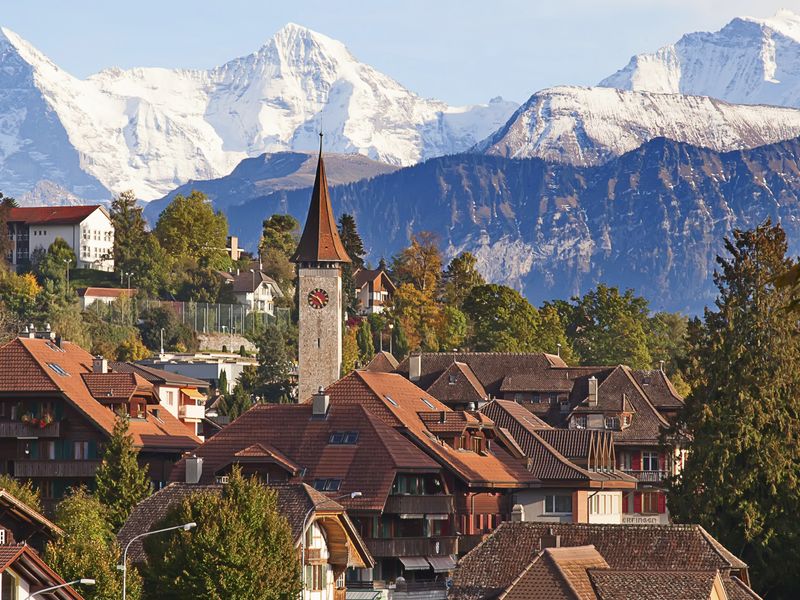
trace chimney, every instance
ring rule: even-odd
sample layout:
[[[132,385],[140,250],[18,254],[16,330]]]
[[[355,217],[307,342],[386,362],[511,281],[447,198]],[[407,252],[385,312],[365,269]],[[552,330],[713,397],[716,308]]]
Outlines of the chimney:
[[[591,376],[588,381],[588,405],[593,407],[597,406],[598,400],[598,382],[596,376]]]
[[[93,367],[92,369],[93,373],[99,373],[104,374],[108,373],[108,364],[107,360],[103,357],[98,355],[93,360]]]
[[[330,397],[325,393],[324,389],[320,386],[317,393],[313,395],[312,417],[319,417],[324,418],[327,414],[330,402]]]
[[[188,484],[198,484],[202,476],[203,458],[193,455],[185,459],[185,482]]]
[[[543,550],[547,548],[556,548],[560,547],[560,535],[555,535],[552,528],[548,529],[548,534],[544,535],[540,538],[540,550]]]
[[[511,522],[524,522],[524,506],[521,504],[514,504],[511,513]]]
[[[409,358],[409,378],[412,382],[420,380],[421,376],[421,354],[412,354]]]

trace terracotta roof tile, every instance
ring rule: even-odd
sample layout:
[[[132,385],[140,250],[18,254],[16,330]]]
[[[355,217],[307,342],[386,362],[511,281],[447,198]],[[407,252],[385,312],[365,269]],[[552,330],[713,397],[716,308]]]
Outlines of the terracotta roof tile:
[[[354,286],[356,290],[361,290],[368,282],[373,282],[380,278],[384,278],[384,283],[385,287],[393,291],[397,288],[389,276],[385,269],[380,268],[370,269],[362,268],[356,269],[353,275]]]
[[[90,215],[97,209],[106,210],[100,205],[83,205],[81,206],[53,206],[31,207],[15,207],[11,209],[7,220],[10,222],[20,222],[28,224],[46,225],[67,224],[76,224],[81,222]]]
[[[274,448],[294,464],[304,469],[303,480],[311,484],[315,479],[330,478],[341,479],[339,494],[360,490],[362,497],[343,501],[348,508],[376,511],[381,511],[390,492],[396,471],[403,470],[413,472],[438,472],[439,465],[379,418],[361,406],[338,405],[332,403],[325,419],[312,417],[312,405],[259,405],[252,408],[196,449],[194,453],[204,459],[201,483],[213,483],[217,472],[240,460],[234,455],[258,443],[270,450]],[[355,444],[330,444],[332,432],[358,432],[358,438]],[[181,460],[172,471],[171,481],[184,481],[185,460]],[[375,464],[383,465],[379,470],[374,469]]]
[[[393,355],[386,351],[381,351],[376,353],[363,370],[377,372],[393,372],[397,367],[399,363]]]
[[[483,597],[493,590],[506,589],[530,563],[540,550],[540,541],[551,533],[560,536],[561,547],[593,545],[612,569],[668,571],[685,571],[688,564],[694,570],[712,571],[719,570],[723,575],[734,574],[747,569],[747,565],[727,552],[720,552],[719,545],[702,527],[695,525],[624,525],[568,524],[529,522],[504,522],[486,540],[462,558],[454,575],[453,598],[468,597]]]
[[[677,392],[669,379],[661,369],[654,370],[637,370],[632,372],[637,382],[647,394],[652,404],[659,409],[681,409],[684,405],[683,397]]]
[[[598,600],[639,600],[643,598],[650,600],[710,600],[715,581],[719,575],[717,571],[623,571],[603,569],[592,569],[589,575],[596,591]]]
[[[135,373],[100,373],[88,372],[81,375],[90,394],[98,401],[112,401],[121,402],[127,401],[137,392],[153,395],[152,385],[143,378]]]
[[[128,288],[114,288],[92,287],[87,287],[77,289],[78,296],[83,297],[106,297],[110,298],[131,297],[138,293],[138,289]]]
[[[487,401],[489,396],[483,386],[467,364],[459,362],[452,362],[430,386],[426,391],[447,405],[473,403],[476,407],[481,403]]]
[[[116,361],[109,361],[109,367],[112,372],[125,373],[136,373],[151,383],[158,385],[170,385],[184,387],[194,387],[202,389],[209,389],[209,382],[149,366],[132,363]]]

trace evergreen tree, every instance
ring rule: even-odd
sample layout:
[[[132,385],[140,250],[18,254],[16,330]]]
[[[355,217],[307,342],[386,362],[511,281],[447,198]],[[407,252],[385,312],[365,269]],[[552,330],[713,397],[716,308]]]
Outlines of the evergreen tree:
[[[567,337],[565,328],[558,310],[553,305],[544,305],[539,311],[540,322],[536,334],[537,339],[536,344],[541,351],[553,354],[560,354],[561,358],[568,364],[573,364],[576,362],[575,355],[571,342]]]
[[[63,536],[47,545],[44,559],[48,565],[67,581],[88,577],[96,580],[96,585],[84,587],[79,590],[86,600],[119,600],[122,595],[122,572],[117,569],[122,553],[108,519],[108,510],[97,498],[91,495],[83,488],[77,488],[57,505],[56,522],[64,532]],[[141,596],[141,580],[135,568],[128,563],[127,596],[130,600],[139,600]]]
[[[125,272],[130,271],[133,263],[140,253],[142,244],[146,234],[146,222],[143,216],[143,208],[137,205],[135,194],[131,189],[113,197],[110,208],[110,216],[114,229],[114,236],[113,257],[116,268]]]
[[[442,311],[443,318],[440,330],[437,335],[440,346],[439,350],[443,352],[447,352],[462,348],[467,335],[468,327],[467,317],[461,310],[452,305],[445,305]]]
[[[375,349],[373,343],[371,327],[369,321],[365,319],[360,324],[357,331],[357,343],[359,351],[359,358],[362,364],[366,364],[371,360],[375,353]]]
[[[220,414],[227,416],[233,421],[253,406],[251,393],[240,383],[236,383],[232,393],[223,396],[218,406],[218,410]]]
[[[788,317],[784,309],[792,296],[789,288],[775,289],[774,279],[798,263],[786,258],[787,245],[783,230],[768,221],[752,231],[733,231],[733,237],[724,243],[728,256],[718,258],[719,269],[713,277],[719,292],[714,309],[706,309],[702,321],[695,319],[689,325],[689,378],[692,390],[673,430],[673,436],[685,435],[691,440],[690,453],[682,473],[670,486],[668,500],[671,513],[677,521],[698,523],[750,565],[754,585],[761,595],[776,598],[800,597],[800,585],[796,577],[789,577],[800,560],[800,522],[796,517],[800,501],[800,374],[796,368],[800,359],[800,333],[797,319]]]
[[[290,382],[291,372],[291,361],[288,355],[284,332],[283,328],[271,324],[266,326],[263,332],[256,340],[258,365],[256,373],[256,391],[267,403],[280,403],[289,402],[292,397],[292,386]]]
[[[191,495],[171,511],[156,527],[167,527],[193,521],[199,525],[196,530],[146,538],[145,545],[148,561],[145,573],[150,598],[161,600],[182,600],[186,598],[201,598],[211,600],[295,600],[301,593],[300,564],[289,524],[278,508],[276,492],[262,484],[257,478],[245,479],[237,467],[220,494],[207,493]]]
[[[66,293],[67,289],[65,284],[67,277],[67,270],[77,265],[75,253],[63,238],[57,237],[44,254],[37,257],[35,261],[34,267],[42,282],[48,279],[60,282],[60,293]]]
[[[124,524],[133,508],[151,493],[151,485],[148,476],[147,468],[139,466],[138,459],[139,450],[135,448],[132,437],[129,432],[129,418],[125,416],[118,416],[111,436],[105,447],[101,463],[95,474],[96,494],[99,501],[107,507],[109,524],[115,532]]]
[[[346,375],[358,367],[359,360],[359,351],[357,339],[357,327],[346,326],[344,329],[342,351],[342,376]]]
[[[392,331],[392,351],[394,356],[399,360],[403,360],[409,353],[409,344],[402,325],[399,321],[395,321]]]
[[[362,240],[357,230],[355,220],[351,214],[343,214],[339,220],[338,227],[339,235],[346,252],[351,259],[351,263],[344,263],[341,270],[342,276],[342,287],[344,294],[344,305],[347,313],[355,315],[357,311],[354,280],[353,275],[356,270],[364,267],[364,260],[365,252]]]
[[[0,489],[4,490],[13,496],[18,500],[37,511],[42,513],[41,498],[39,489],[33,486],[32,481],[26,480],[18,479],[6,474],[0,474]]]
[[[620,294],[619,289],[599,284],[596,289],[589,292],[576,302],[573,318],[573,322],[569,326],[573,346],[583,364],[592,365],[610,365],[625,364],[635,369],[650,369],[653,365],[647,342],[647,332],[650,328],[649,317],[649,306],[646,299],[635,296],[632,290],[627,290],[624,294]]]
[[[0,237],[0,268],[6,264],[6,258],[11,250],[11,238],[6,233],[8,230],[8,219],[11,208],[16,207],[17,203],[14,198],[4,196],[0,191],[0,231],[3,233]]]
[[[453,307],[461,307],[464,301],[474,287],[486,284],[485,280],[477,270],[477,259],[471,252],[464,252],[451,260],[443,276],[443,301]]]
[[[229,394],[228,384],[227,379],[227,373],[224,369],[220,374],[219,381],[218,379],[217,389],[220,394],[224,396]]]

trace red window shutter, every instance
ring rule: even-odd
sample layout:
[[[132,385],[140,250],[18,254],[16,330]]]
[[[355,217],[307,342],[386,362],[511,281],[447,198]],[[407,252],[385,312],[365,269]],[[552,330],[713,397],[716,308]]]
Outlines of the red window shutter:
[[[661,471],[665,471],[666,469],[666,457],[664,453],[659,453],[658,459],[659,463],[659,470]]]
[[[631,456],[631,469],[635,471],[641,470],[641,451],[634,451]]]
[[[662,492],[658,492],[657,502],[658,504],[658,513],[663,515],[666,511],[666,495]]]
[[[642,511],[642,496],[640,492],[634,492],[634,513],[641,513]]]
[[[625,515],[626,514],[630,513],[630,494],[627,494],[623,493],[622,502],[622,511]]]

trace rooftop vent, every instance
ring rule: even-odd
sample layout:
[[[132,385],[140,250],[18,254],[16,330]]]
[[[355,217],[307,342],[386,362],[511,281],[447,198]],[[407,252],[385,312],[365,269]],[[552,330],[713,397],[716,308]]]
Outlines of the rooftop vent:
[[[104,374],[108,373],[108,361],[104,357],[97,355],[99,356],[94,357],[92,367],[93,365],[93,373],[97,373]]]
[[[588,381],[588,402],[589,406],[597,406],[598,400],[598,382],[596,376],[591,376]]]
[[[412,381],[418,381],[421,377],[421,361],[422,357],[421,354],[412,354],[409,358],[409,379]]]
[[[185,482],[188,484],[198,484],[202,476],[203,458],[193,455],[185,458]]]
[[[554,531],[551,527],[548,531],[548,534],[544,535],[540,538],[540,550],[543,550],[547,548],[556,548],[560,547],[560,535],[555,535]]]

